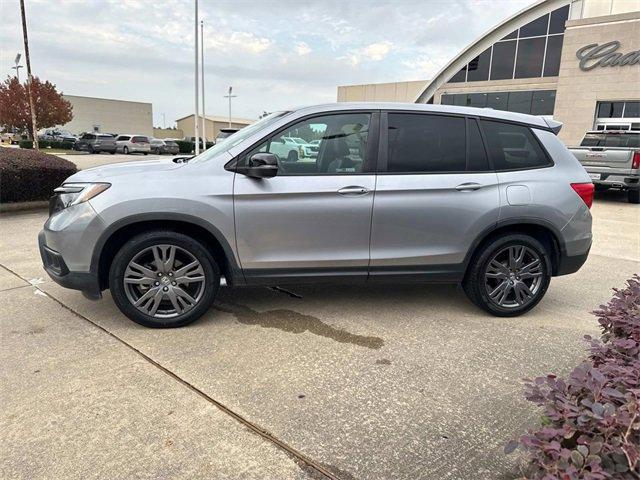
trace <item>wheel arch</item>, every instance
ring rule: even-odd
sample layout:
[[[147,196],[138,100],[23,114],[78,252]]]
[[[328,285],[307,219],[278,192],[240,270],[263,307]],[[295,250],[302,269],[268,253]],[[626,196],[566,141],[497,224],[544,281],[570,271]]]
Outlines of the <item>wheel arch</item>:
[[[238,265],[231,247],[221,232],[215,227],[202,219],[188,215],[171,213],[152,213],[148,214],[140,214],[125,218],[115,223],[101,235],[93,251],[90,270],[97,275],[99,285],[101,290],[108,288],[109,269],[117,252],[127,240],[138,234],[151,230],[162,229],[171,230],[188,235],[200,241],[214,257],[228,284],[243,284],[244,280],[241,270]]]
[[[482,248],[495,238],[507,234],[512,234],[516,233],[529,235],[542,243],[549,253],[552,267],[552,275],[555,276],[558,271],[561,256],[565,254],[565,248],[559,230],[549,222],[543,219],[510,219],[498,223],[485,231],[475,240],[466,257],[464,269],[466,277],[468,271],[474,257],[478,255],[482,250]]]

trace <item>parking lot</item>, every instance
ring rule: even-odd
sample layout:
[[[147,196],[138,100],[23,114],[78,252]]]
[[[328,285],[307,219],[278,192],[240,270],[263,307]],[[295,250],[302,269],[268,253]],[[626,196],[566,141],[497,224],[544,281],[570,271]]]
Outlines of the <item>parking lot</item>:
[[[118,311],[108,294],[99,302],[88,301],[78,292],[63,289],[48,279],[42,268],[35,239],[46,218],[46,211],[5,214],[0,221],[0,298],[2,302],[0,373],[2,379],[0,423],[5,438],[0,447],[1,478],[255,478],[292,479],[333,477],[343,479],[435,478],[458,479],[511,478],[519,473],[519,456],[503,454],[505,442],[539,423],[539,412],[523,398],[522,378],[549,373],[565,374],[585,356],[584,334],[598,334],[595,318],[588,313],[610,298],[611,290],[640,270],[640,208],[625,202],[623,194],[608,192],[597,197],[593,208],[595,241],[586,265],[576,274],[553,279],[547,296],[535,310],[520,318],[494,318],[474,307],[456,286],[319,286],[278,290],[262,288],[223,289],[213,309],[194,325],[176,330],[148,330],[128,320]],[[131,156],[103,155],[68,158],[83,168],[113,161],[139,160]]]

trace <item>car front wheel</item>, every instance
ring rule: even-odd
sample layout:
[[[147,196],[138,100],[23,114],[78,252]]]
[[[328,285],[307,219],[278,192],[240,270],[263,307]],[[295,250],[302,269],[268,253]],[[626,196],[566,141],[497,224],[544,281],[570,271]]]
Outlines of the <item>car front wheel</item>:
[[[172,231],[151,231],[137,236],[128,241],[116,255],[110,269],[109,284],[112,295],[117,306],[126,316],[135,322],[148,327],[157,328],[167,328],[183,326],[193,322],[206,312],[214,301],[220,282],[220,273],[215,260],[201,243],[191,237]]]
[[[549,255],[544,246],[536,239],[527,235],[509,234],[494,239],[473,257],[463,284],[464,290],[472,302],[493,315],[507,317],[521,315],[536,306],[545,294],[550,282],[551,274],[551,264]]]

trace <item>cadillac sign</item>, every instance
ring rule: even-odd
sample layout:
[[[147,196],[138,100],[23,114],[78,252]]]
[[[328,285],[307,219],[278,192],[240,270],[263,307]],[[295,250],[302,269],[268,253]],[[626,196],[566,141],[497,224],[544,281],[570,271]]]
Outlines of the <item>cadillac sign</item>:
[[[624,54],[617,51],[621,45],[619,41],[612,41],[601,45],[597,44],[589,44],[579,49],[576,53],[577,58],[580,60],[579,64],[579,68],[584,71],[588,71],[597,67],[618,66],[640,64],[640,50],[632,51]]]

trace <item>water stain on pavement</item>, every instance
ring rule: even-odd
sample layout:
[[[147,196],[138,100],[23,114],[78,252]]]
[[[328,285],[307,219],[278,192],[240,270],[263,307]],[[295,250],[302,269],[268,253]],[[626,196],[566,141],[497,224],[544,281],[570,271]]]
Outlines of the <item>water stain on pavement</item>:
[[[299,313],[293,310],[281,309],[259,312],[243,305],[225,303],[215,305],[216,309],[228,313],[233,314],[240,323],[248,325],[258,325],[265,328],[275,328],[286,332],[298,334],[307,331],[314,334],[331,339],[340,343],[347,343],[373,349],[380,349],[384,344],[384,340],[378,337],[353,334],[342,329],[333,327],[312,316]]]

